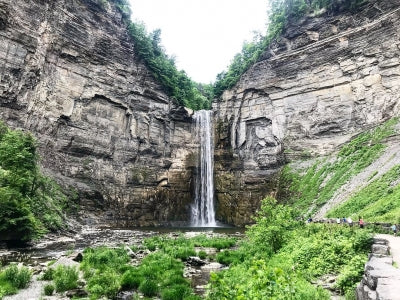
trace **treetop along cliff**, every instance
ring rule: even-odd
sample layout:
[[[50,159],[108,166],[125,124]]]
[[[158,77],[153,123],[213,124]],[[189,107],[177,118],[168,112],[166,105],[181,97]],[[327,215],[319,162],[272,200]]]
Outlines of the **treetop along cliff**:
[[[161,44],[161,30],[157,29],[150,33],[148,33],[143,23],[135,23],[131,21],[131,9],[127,0],[99,0],[99,2],[104,9],[107,9],[108,1],[113,2],[121,12],[131,37],[134,43],[136,53],[144,62],[151,71],[156,80],[160,82],[164,88],[165,92],[172,98],[176,100],[181,105],[196,110],[205,109],[209,109],[213,98],[213,93],[212,86],[208,84],[202,84],[192,81],[183,70],[178,71],[176,67],[174,57],[168,56]]]
[[[275,39],[279,37],[291,23],[295,22],[308,15],[330,15],[345,11],[353,11],[371,0],[349,0],[345,1],[341,0],[269,0],[269,5],[267,21],[268,27],[266,34],[262,35],[258,34],[254,36],[252,41],[243,43],[242,51],[234,56],[230,65],[227,70],[218,74],[214,86],[214,93],[215,97],[220,97],[224,91],[233,87],[239,80],[242,74],[248,70],[253,64],[262,59],[267,49]]]

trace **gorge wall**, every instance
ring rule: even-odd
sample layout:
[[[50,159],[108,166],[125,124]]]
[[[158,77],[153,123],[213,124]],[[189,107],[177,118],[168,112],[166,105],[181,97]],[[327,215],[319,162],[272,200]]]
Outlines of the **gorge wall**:
[[[250,217],[259,206],[261,199],[269,194],[276,194],[278,187],[278,170],[285,162],[313,155],[325,155],[332,152],[352,137],[399,114],[400,70],[400,1],[370,1],[359,9],[357,13],[348,12],[330,16],[323,12],[315,16],[309,16],[291,25],[281,38],[274,42],[264,54],[261,60],[248,70],[233,89],[225,92],[220,100],[213,105],[217,125],[216,144],[216,191],[219,217],[228,223],[245,224],[251,221]]]
[[[110,2],[93,0],[0,0],[0,119],[13,128],[28,130],[38,138],[41,161],[44,171],[65,186],[76,188],[80,195],[83,221],[125,226],[159,225],[177,220],[188,220],[189,205],[192,200],[190,189],[194,146],[192,142],[191,121],[190,113],[186,109],[176,106],[166,95],[145,66],[135,55],[133,43],[127,33],[121,11]]]
[[[82,221],[124,226],[140,226],[170,224],[175,221],[189,220],[189,207],[192,200],[192,175],[196,161],[196,145],[193,140],[191,112],[174,104],[134,52],[135,46],[127,33],[122,12],[109,2],[97,0],[0,0],[0,119],[12,127],[30,131],[37,137],[43,170],[65,186],[76,188],[81,199]],[[234,88],[224,93],[221,100],[213,104],[215,120],[215,174],[217,219],[235,225],[247,224],[265,196],[276,193],[279,187],[278,171],[285,162],[313,155],[323,155],[331,152],[357,134],[399,114],[400,66],[400,0],[373,0],[355,13],[327,14],[322,11],[319,15],[309,16],[290,26],[283,36],[269,47],[260,61],[249,69]]]

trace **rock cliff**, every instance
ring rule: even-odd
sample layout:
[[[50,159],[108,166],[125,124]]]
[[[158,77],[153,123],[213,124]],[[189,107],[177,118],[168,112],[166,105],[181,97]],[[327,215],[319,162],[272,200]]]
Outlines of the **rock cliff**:
[[[279,40],[273,43],[264,54],[261,60],[248,70],[233,89],[225,92],[220,100],[213,105],[217,125],[216,144],[216,190],[218,205],[218,214],[229,223],[244,224],[250,221],[250,217],[259,206],[259,202],[264,196],[277,192],[276,175],[279,167],[288,161],[312,155],[324,155],[330,153],[354,136],[366,129],[379,124],[399,113],[400,67],[400,1],[371,1],[356,12],[330,16],[322,11],[319,15],[307,17],[290,26]]]
[[[93,0],[39,0],[0,0],[0,119],[12,127],[31,131],[38,138],[43,169],[65,186],[71,186],[79,191],[82,206],[108,224],[127,226],[164,224],[171,221],[188,220],[188,205],[191,200],[190,189],[191,167],[193,152],[190,114],[187,110],[177,107],[166,95],[145,66],[135,55],[134,46],[126,30],[121,11],[110,2]]]

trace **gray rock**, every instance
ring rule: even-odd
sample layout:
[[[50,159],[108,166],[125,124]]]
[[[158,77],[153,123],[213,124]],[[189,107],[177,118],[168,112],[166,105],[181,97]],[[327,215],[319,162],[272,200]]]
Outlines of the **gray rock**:
[[[198,257],[194,256],[190,256],[186,261],[186,263],[192,266],[202,266],[206,264],[206,262]]]
[[[385,245],[375,244],[372,247],[372,253],[380,255],[388,255],[390,253],[389,248],[389,247]]]
[[[196,150],[191,129],[191,112],[178,106],[169,98],[144,64],[135,54],[135,46],[128,34],[120,11],[112,2],[104,8],[100,7],[97,0],[71,1],[0,0],[0,108],[0,119],[12,127],[31,131],[38,139],[43,170],[63,185],[73,187],[79,191],[81,209],[91,213],[92,219],[83,218],[84,222],[118,226],[150,226],[163,224],[172,221],[189,221],[188,205],[191,201],[191,182],[192,170],[186,163]]]
[[[340,14],[326,18],[305,18],[290,27],[276,43],[272,43],[261,60],[249,68],[232,89],[225,91],[221,98],[213,104],[218,126],[215,163],[217,176],[216,189],[219,213],[226,221],[237,224],[249,223],[251,216],[265,196],[276,193],[280,167],[285,163],[309,157],[329,154],[358,134],[399,114],[399,97],[400,86],[398,58],[400,54],[398,38],[400,27],[399,1],[379,1],[380,12],[372,5],[363,6],[356,14]],[[389,57],[386,53],[396,53]]]

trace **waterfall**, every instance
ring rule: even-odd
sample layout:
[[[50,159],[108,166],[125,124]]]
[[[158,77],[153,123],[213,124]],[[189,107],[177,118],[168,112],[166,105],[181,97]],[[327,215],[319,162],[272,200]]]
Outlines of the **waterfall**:
[[[213,160],[214,154],[213,140],[212,111],[201,110],[196,112],[193,117],[196,124],[195,128],[197,141],[199,144],[198,166],[195,178],[195,196],[194,203],[191,208],[191,225],[199,227],[212,227],[216,226],[214,206],[214,164]]]

